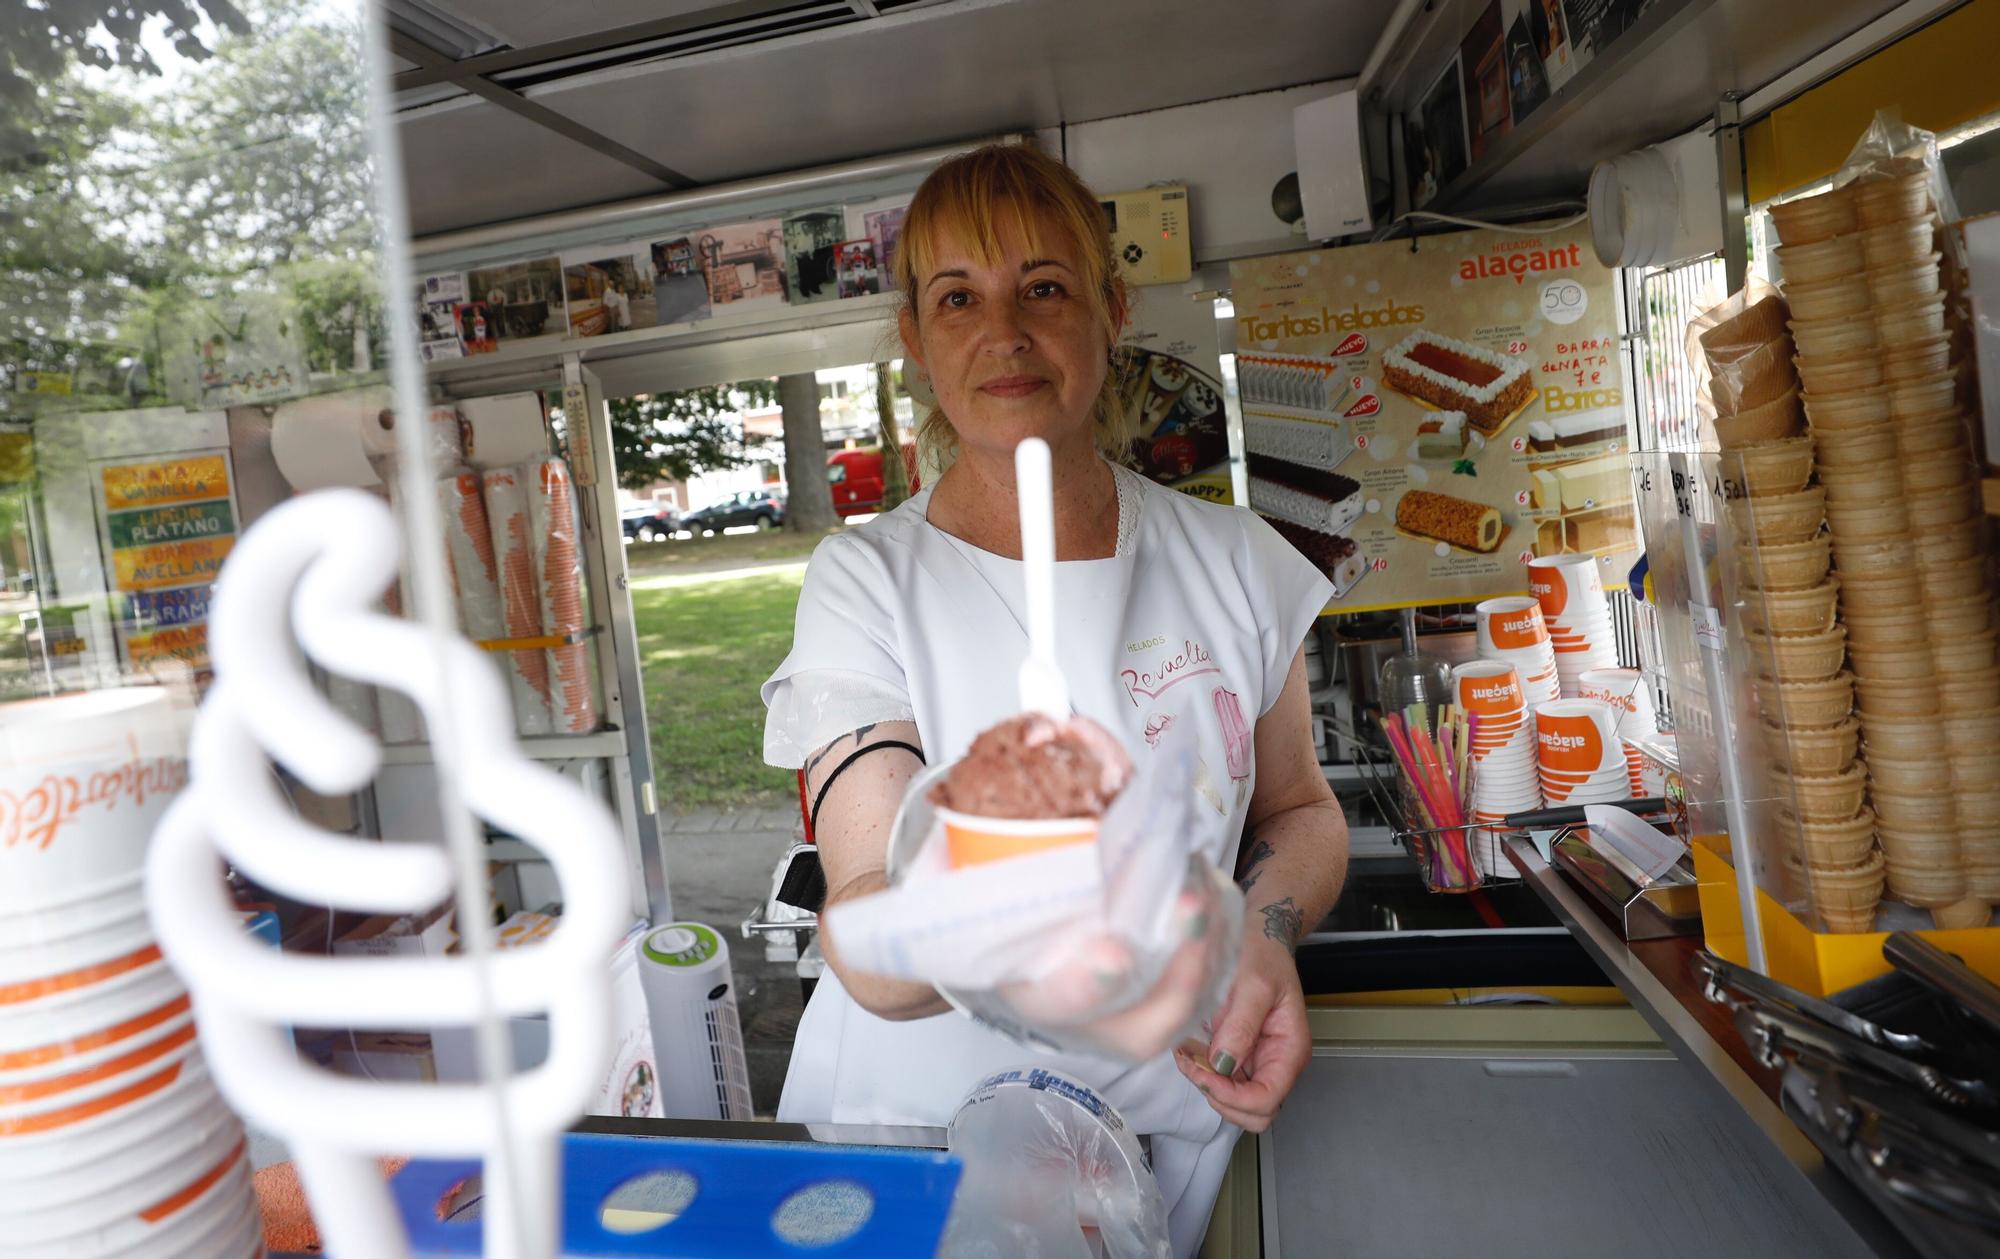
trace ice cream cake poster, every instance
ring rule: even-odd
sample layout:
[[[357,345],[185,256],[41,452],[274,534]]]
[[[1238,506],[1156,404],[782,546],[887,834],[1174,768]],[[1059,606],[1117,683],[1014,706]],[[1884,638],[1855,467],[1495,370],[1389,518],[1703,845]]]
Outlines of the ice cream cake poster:
[[[1617,554],[1635,546],[1615,274],[1594,261],[1585,227],[1546,232],[1531,226],[1506,233],[1475,231],[1246,260],[1231,264],[1237,375],[1243,410],[1251,505],[1335,582],[1334,611],[1446,604],[1526,591],[1525,562],[1541,554]]]
[[[1138,289],[1130,317],[1111,362],[1124,407],[1136,420],[1134,441],[1124,461],[1154,481],[1207,501],[1234,502],[1229,426],[1220,369],[1220,345],[1212,300],[1197,300],[1197,280],[1184,286]]]

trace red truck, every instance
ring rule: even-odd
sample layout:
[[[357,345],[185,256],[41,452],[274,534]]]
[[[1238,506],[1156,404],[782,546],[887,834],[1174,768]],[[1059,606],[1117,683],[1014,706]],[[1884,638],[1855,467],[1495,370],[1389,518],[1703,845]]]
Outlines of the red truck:
[[[837,450],[828,456],[827,475],[835,511],[842,517],[881,511],[884,492],[883,451],[880,447]],[[904,445],[902,452],[912,495],[920,488],[916,467],[916,450],[914,445]]]

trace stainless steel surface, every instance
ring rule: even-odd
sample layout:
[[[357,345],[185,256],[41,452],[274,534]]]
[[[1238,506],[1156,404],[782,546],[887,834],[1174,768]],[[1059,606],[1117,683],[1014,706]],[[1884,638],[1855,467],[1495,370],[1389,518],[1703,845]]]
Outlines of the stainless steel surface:
[[[1993,984],[1927,939],[1907,931],[1899,931],[1890,935],[1883,947],[1884,957],[1894,966],[1952,1002],[1995,1034],[2000,1034],[2000,993]]]
[[[1700,934],[1701,924],[1698,892],[1691,872],[1677,866],[1666,882],[1648,883],[1615,853],[1591,844],[1586,831],[1572,829],[1558,835],[1551,844],[1552,863],[1576,880],[1577,884],[1622,923],[1627,941]]]
[[[1725,285],[1730,293],[1741,291],[1748,273],[1749,260],[1747,178],[1741,132],[1739,103],[1734,95],[1726,94],[1717,101],[1714,117],[1714,134],[1721,199]]]
[[[1836,1171],[1828,1167],[1814,1145],[1612,931],[1602,923],[1581,896],[1529,845],[1516,837],[1506,841],[1506,852],[1526,881],[1684,1063],[1695,1070],[1801,1178],[1823,1197],[1865,1244],[1881,1256],[1908,1256],[1909,1248],[1865,1198]]]

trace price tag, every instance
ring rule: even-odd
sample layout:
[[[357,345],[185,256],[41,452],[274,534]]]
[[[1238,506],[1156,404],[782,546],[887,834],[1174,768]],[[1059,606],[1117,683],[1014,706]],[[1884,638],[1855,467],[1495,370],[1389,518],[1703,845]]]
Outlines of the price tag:
[[[1719,654],[1725,650],[1724,635],[1718,610],[1700,602],[1689,601],[1691,620],[1698,643],[1705,650]]]

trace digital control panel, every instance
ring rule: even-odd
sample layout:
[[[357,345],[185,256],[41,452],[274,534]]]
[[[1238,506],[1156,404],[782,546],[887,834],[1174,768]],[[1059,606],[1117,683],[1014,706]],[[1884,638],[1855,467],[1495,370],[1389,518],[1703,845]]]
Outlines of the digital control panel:
[[[1114,195],[1101,201],[1120,272],[1128,285],[1139,286],[1185,282],[1192,277],[1192,251],[1188,210],[1188,188],[1184,185],[1167,185]]]

